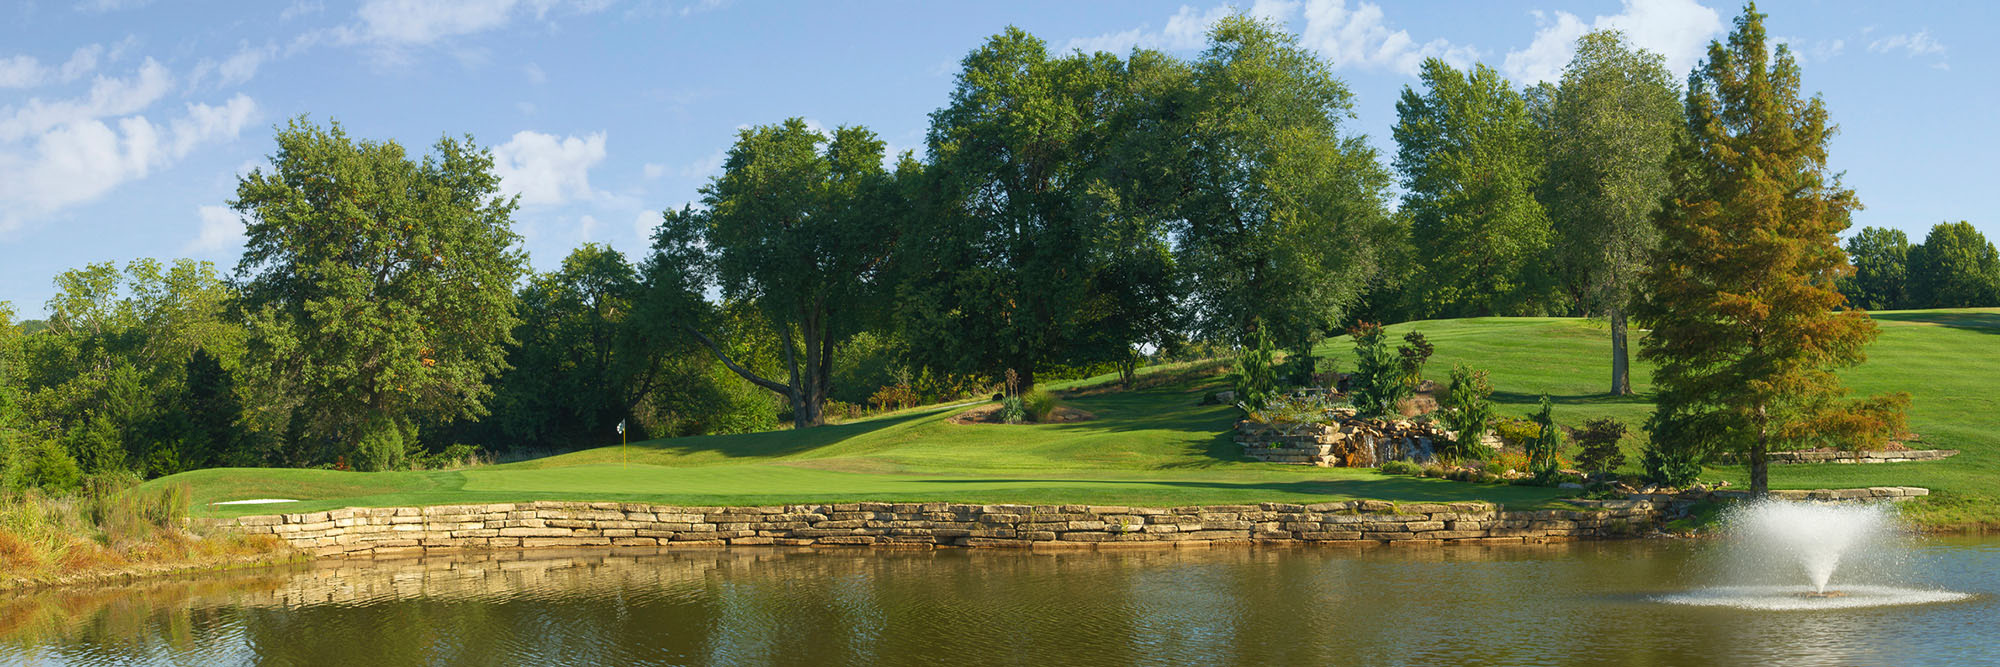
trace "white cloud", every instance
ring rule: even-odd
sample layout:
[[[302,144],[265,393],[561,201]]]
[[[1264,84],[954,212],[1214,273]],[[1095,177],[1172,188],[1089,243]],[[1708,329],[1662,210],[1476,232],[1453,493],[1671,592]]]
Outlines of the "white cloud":
[[[69,59],[59,66],[46,66],[35,57],[26,55],[17,55],[0,59],[0,88],[28,88],[54,82],[67,83],[75,80],[95,70],[105,53],[105,47],[98,43],[76,49]]]
[[[1846,42],[1842,39],[1826,39],[1810,42],[1797,38],[1779,36],[1770,38],[1773,46],[1782,45],[1786,46],[1800,63],[1827,61],[1844,53]]]
[[[58,125],[82,119],[90,119],[131,114],[144,109],[171,91],[174,77],[164,67],[149,57],[131,79],[117,79],[100,77],[94,81],[87,97],[79,100],[61,100],[50,102],[34,97],[19,107],[10,106],[0,110],[0,142],[15,141],[46,131]]]
[[[343,35],[347,41],[366,41],[392,45],[424,45],[451,37],[488,31],[506,26],[519,14],[527,14],[538,20],[546,19],[550,11],[559,7],[578,13],[596,13],[610,4],[599,0],[367,0],[357,11],[356,15],[360,22],[358,29],[351,29]]]
[[[240,94],[220,106],[188,103],[185,114],[161,126],[138,114],[108,120],[90,116],[74,116],[34,130],[32,136],[11,136],[0,142],[0,211],[0,232],[18,226],[22,221],[96,199],[124,182],[143,178],[153,171],[175,162],[204,144],[235,138],[256,114],[256,104],[249,98]],[[65,106],[76,110],[87,106],[79,104]]]
[[[658,211],[640,211],[636,215],[633,225],[634,234],[641,240],[643,246],[650,244],[654,232],[663,220],[662,212]]]
[[[199,86],[212,74],[217,77],[216,86],[220,88],[232,87],[250,81],[264,62],[278,54],[276,44],[267,44],[261,47],[254,47],[244,42],[234,54],[220,62],[204,59],[196,64],[189,76],[191,88]]]
[[[324,9],[324,3],[316,0],[296,0],[279,14],[279,21],[284,22],[301,17],[321,13]]]
[[[1249,15],[1292,25],[1300,34],[1302,44],[1332,61],[1334,68],[1383,69],[1413,75],[1424,58],[1439,57],[1460,66],[1478,59],[1476,49],[1440,39],[1419,43],[1405,31],[1389,27],[1381,6],[1360,0],[1350,8],[1347,0],[1257,0],[1247,11]],[[1125,52],[1135,47],[1184,52],[1201,47],[1213,23],[1237,10],[1227,4],[1204,11],[1184,5],[1155,32],[1148,25],[1121,32],[1069,40],[1062,50]]]
[[[1719,13],[1692,0],[1623,0],[1623,11],[1617,14],[1596,16],[1588,23],[1567,12],[1533,13],[1541,25],[1529,47],[1507,53],[1503,66],[1504,71],[1519,84],[1558,80],[1573,54],[1576,40],[1586,33],[1596,30],[1615,29],[1622,31],[1634,46],[1664,55],[1669,72],[1682,73],[1689,71],[1703,56],[1708,42],[1725,28]]]
[[[547,75],[536,63],[530,63],[523,68],[524,75],[530,83],[539,85],[547,83]]]
[[[87,13],[105,13],[115,11],[138,8],[150,4],[152,0],[89,0],[76,4],[77,11]]]
[[[1868,52],[1882,54],[1893,54],[1899,52],[1908,57],[1935,56],[1939,59],[1931,66],[1941,69],[1949,69],[1945,59],[1946,47],[1929,35],[1927,30],[1921,30],[1915,33],[1897,34],[1873,41],[1867,46]]]
[[[604,159],[606,135],[601,132],[579,138],[575,136],[562,137],[529,131],[520,131],[507,142],[493,149],[496,173],[501,176],[504,190],[519,195],[524,205],[560,204],[573,199],[593,199],[596,195],[588,183],[588,170]]]
[[[1301,39],[1305,46],[1318,50],[1338,68],[1351,67],[1382,69],[1414,76],[1423,60],[1436,56],[1458,67],[1477,61],[1478,51],[1471,46],[1457,46],[1442,38],[1419,44],[1404,30],[1392,30],[1386,23],[1380,6],[1366,2],[1358,2],[1352,11],[1348,9],[1344,0],[1313,0],[1305,5],[1305,23]]]
[[[1062,47],[1061,51],[1081,50],[1088,53],[1102,51],[1122,54],[1136,47],[1159,50],[1177,51],[1194,49],[1203,46],[1208,32],[1214,23],[1234,12],[1236,8],[1226,5],[1212,8],[1204,12],[1183,4],[1174,15],[1168,17],[1160,31],[1152,31],[1148,25],[1121,32],[1071,39]],[[1282,21],[1296,11],[1298,3],[1291,0],[1258,0],[1247,13],[1255,16]],[[946,64],[944,72],[954,71],[959,63],[953,61]]]
[[[681,175],[687,178],[702,179],[719,174],[726,159],[727,148],[720,148],[712,153],[689,164],[681,170]]]
[[[655,180],[665,175],[668,168],[666,165],[657,163],[647,163],[642,166],[642,175],[645,180]]]
[[[241,247],[245,239],[244,225],[239,215],[227,206],[217,205],[203,205],[198,208],[199,227],[196,238],[184,245],[181,253],[193,255],[206,255],[219,254],[223,251]]]

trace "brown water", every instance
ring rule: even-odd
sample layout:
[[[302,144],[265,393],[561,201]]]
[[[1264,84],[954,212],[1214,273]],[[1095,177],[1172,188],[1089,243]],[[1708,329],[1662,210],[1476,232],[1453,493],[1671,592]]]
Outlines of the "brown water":
[[[29,594],[0,599],[0,664],[159,664],[360,665],[891,664],[1509,664],[2000,664],[2000,540],[1925,541],[1894,562],[1896,574],[1852,573],[1849,579],[1891,577],[1899,584],[1975,593],[1969,601],[1833,611],[1763,611],[1664,604],[1661,597],[1709,585],[1718,577],[1713,545],[1675,541],[1604,542],[1540,547],[1346,548],[1219,548],[1115,553],[1070,553],[727,550],[523,553],[324,563],[97,589]]]

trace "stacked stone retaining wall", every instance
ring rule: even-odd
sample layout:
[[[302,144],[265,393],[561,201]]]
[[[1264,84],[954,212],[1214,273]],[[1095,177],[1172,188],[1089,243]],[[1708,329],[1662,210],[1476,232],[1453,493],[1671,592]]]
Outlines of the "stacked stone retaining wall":
[[[1742,492],[1721,491],[1712,493],[1637,495],[1625,500],[1570,501],[1578,509],[1511,511],[1486,503],[1402,503],[1351,501],[1308,504],[1273,503],[1156,508],[1119,506],[920,503],[859,503],[740,507],[689,507],[607,502],[539,502],[419,507],[353,508],[316,512],[242,517],[220,522],[253,534],[271,534],[314,556],[419,554],[433,551],[602,546],[675,547],[755,545],[808,546],[865,546],[924,549],[942,547],[1065,549],[1200,546],[1237,543],[1368,544],[1524,543],[1632,536],[1651,531],[1688,504],[1710,497],[1736,497]],[[1915,486],[1775,492],[1776,496],[1825,501],[1900,501],[1929,493]]]
[[[248,532],[274,535],[313,555],[421,553],[436,550],[604,546],[709,546],[732,545],[1055,548],[1165,547],[1259,542],[1412,544],[1534,542],[1630,535],[1659,522],[1662,503],[1624,500],[1577,510],[1507,511],[1486,503],[1395,503],[1364,501],[1300,504],[1217,505],[1164,508],[1071,505],[1049,506],[928,503],[865,503],[742,507],[681,507],[625,503],[545,502],[392,508],[353,508],[320,512],[244,517],[224,522]]]
[[[1941,460],[1959,454],[1959,450],[1879,450],[1858,452],[1828,451],[1779,451],[1767,453],[1767,461],[1772,464],[1829,463],[1846,464],[1869,463],[1888,463]],[[1718,463],[1741,464],[1747,459],[1732,454],[1725,454],[1717,457]]]

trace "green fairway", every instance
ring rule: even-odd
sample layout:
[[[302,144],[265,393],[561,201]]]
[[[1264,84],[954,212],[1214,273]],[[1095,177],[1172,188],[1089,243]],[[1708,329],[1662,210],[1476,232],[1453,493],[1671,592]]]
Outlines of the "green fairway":
[[[1560,494],[1554,489],[1470,484],[1381,475],[1371,470],[1321,469],[1249,462],[1228,437],[1234,408],[1196,405],[1202,392],[1223,386],[1212,377],[1140,391],[1103,393],[1064,401],[1098,416],[1093,421],[1044,425],[952,424],[947,418],[964,407],[920,410],[817,429],[656,440],[462,471],[363,473],[308,470],[226,469],[190,472],[150,483],[188,483],[203,514],[224,515],[371,506],[561,499],[636,501],[704,505],[873,500],[1174,505],[1367,498],[1394,500],[1490,500],[1516,507],[1542,506]],[[1774,466],[1771,481],[1779,488],[1921,485],[1941,492],[1917,514],[1935,523],[1991,522],[2000,468],[2000,406],[1988,384],[2000,371],[2000,309],[1877,313],[1883,332],[1867,363],[1845,375],[1856,392],[1908,391],[1913,397],[1911,427],[1924,437],[1920,447],[1962,449],[1964,454],[1938,463]],[[1563,318],[1483,318],[1409,323],[1390,327],[1393,335],[1421,329],[1438,348],[1426,375],[1441,380],[1460,361],[1491,372],[1502,416],[1524,416],[1545,392],[1552,397],[1558,419],[1571,424],[1593,416],[1616,416],[1637,429],[1651,408],[1644,397],[1608,398],[1608,334],[1598,322]],[[212,507],[209,502],[268,497],[301,499],[294,504]],[[1335,339],[1320,351],[1350,370],[1352,354],[1345,339]],[[1711,470],[1703,479],[1745,483],[1739,468]],[[1635,364],[1634,388],[1647,391],[1647,366]]]

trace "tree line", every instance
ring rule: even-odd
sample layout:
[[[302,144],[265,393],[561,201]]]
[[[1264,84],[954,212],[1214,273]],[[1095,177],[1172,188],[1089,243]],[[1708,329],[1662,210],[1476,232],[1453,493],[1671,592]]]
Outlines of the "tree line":
[[[1484,64],[1461,69],[1432,58],[1400,98],[1389,165],[1352,128],[1352,94],[1326,61],[1276,25],[1238,14],[1216,22],[1198,56],[1061,52],[1012,27],[966,54],[946,102],[931,114],[923,154],[885,155],[885,143],[864,126],[817,131],[798,118],[743,129],[695,203],[663,212],[649,249],[637,258],[587,243],[546,273],[530,271],[489,154],[468,138],[443,137],[422,156],[300,117],[279,128],[269,167],[241,177],[231,206],[246,223],[245,253],[228,274],[202,262],[99,264],[61,274],[45,321],[16,327],[0,309],[0,470],[9,485],[58,485],[112,469],[159,474],[230,464],[400,469],[477,445],[492,450],[561,450],[607,442],[621,424],[643,437],[814,427],[852,404],[892,407],[979,394],[1011,371],[1023,390],[1052,378],[1265,344],[1288,350],[1293,375],[1311,376],[1315,344],[1355,322],[1489,315],[1603,316],[1614,331],[1612,393],[1630,393],[1626,317],[1667,289],[1648,269],[1661,255],[1665,223],[1711,176],[1695,132],[1713,128],[1698,102],[1714,91],[1680,86],[1659,55],[1637,49],[1614,30],[1586,34],[1560,81],[1521,88]],[[1915,286],[1919,269],[1981,261],[1941,241],[1899,255],[1899,285]],[[1870,245],[1842,290],[1873,299],[1882,270]],[[1732,82],[1733,70],[1696,71],[1690,82]],[[1846,227],[1845,203],[1817,231],[1832,235]],[[1872,229],[1849,244],[1878,244]]]

